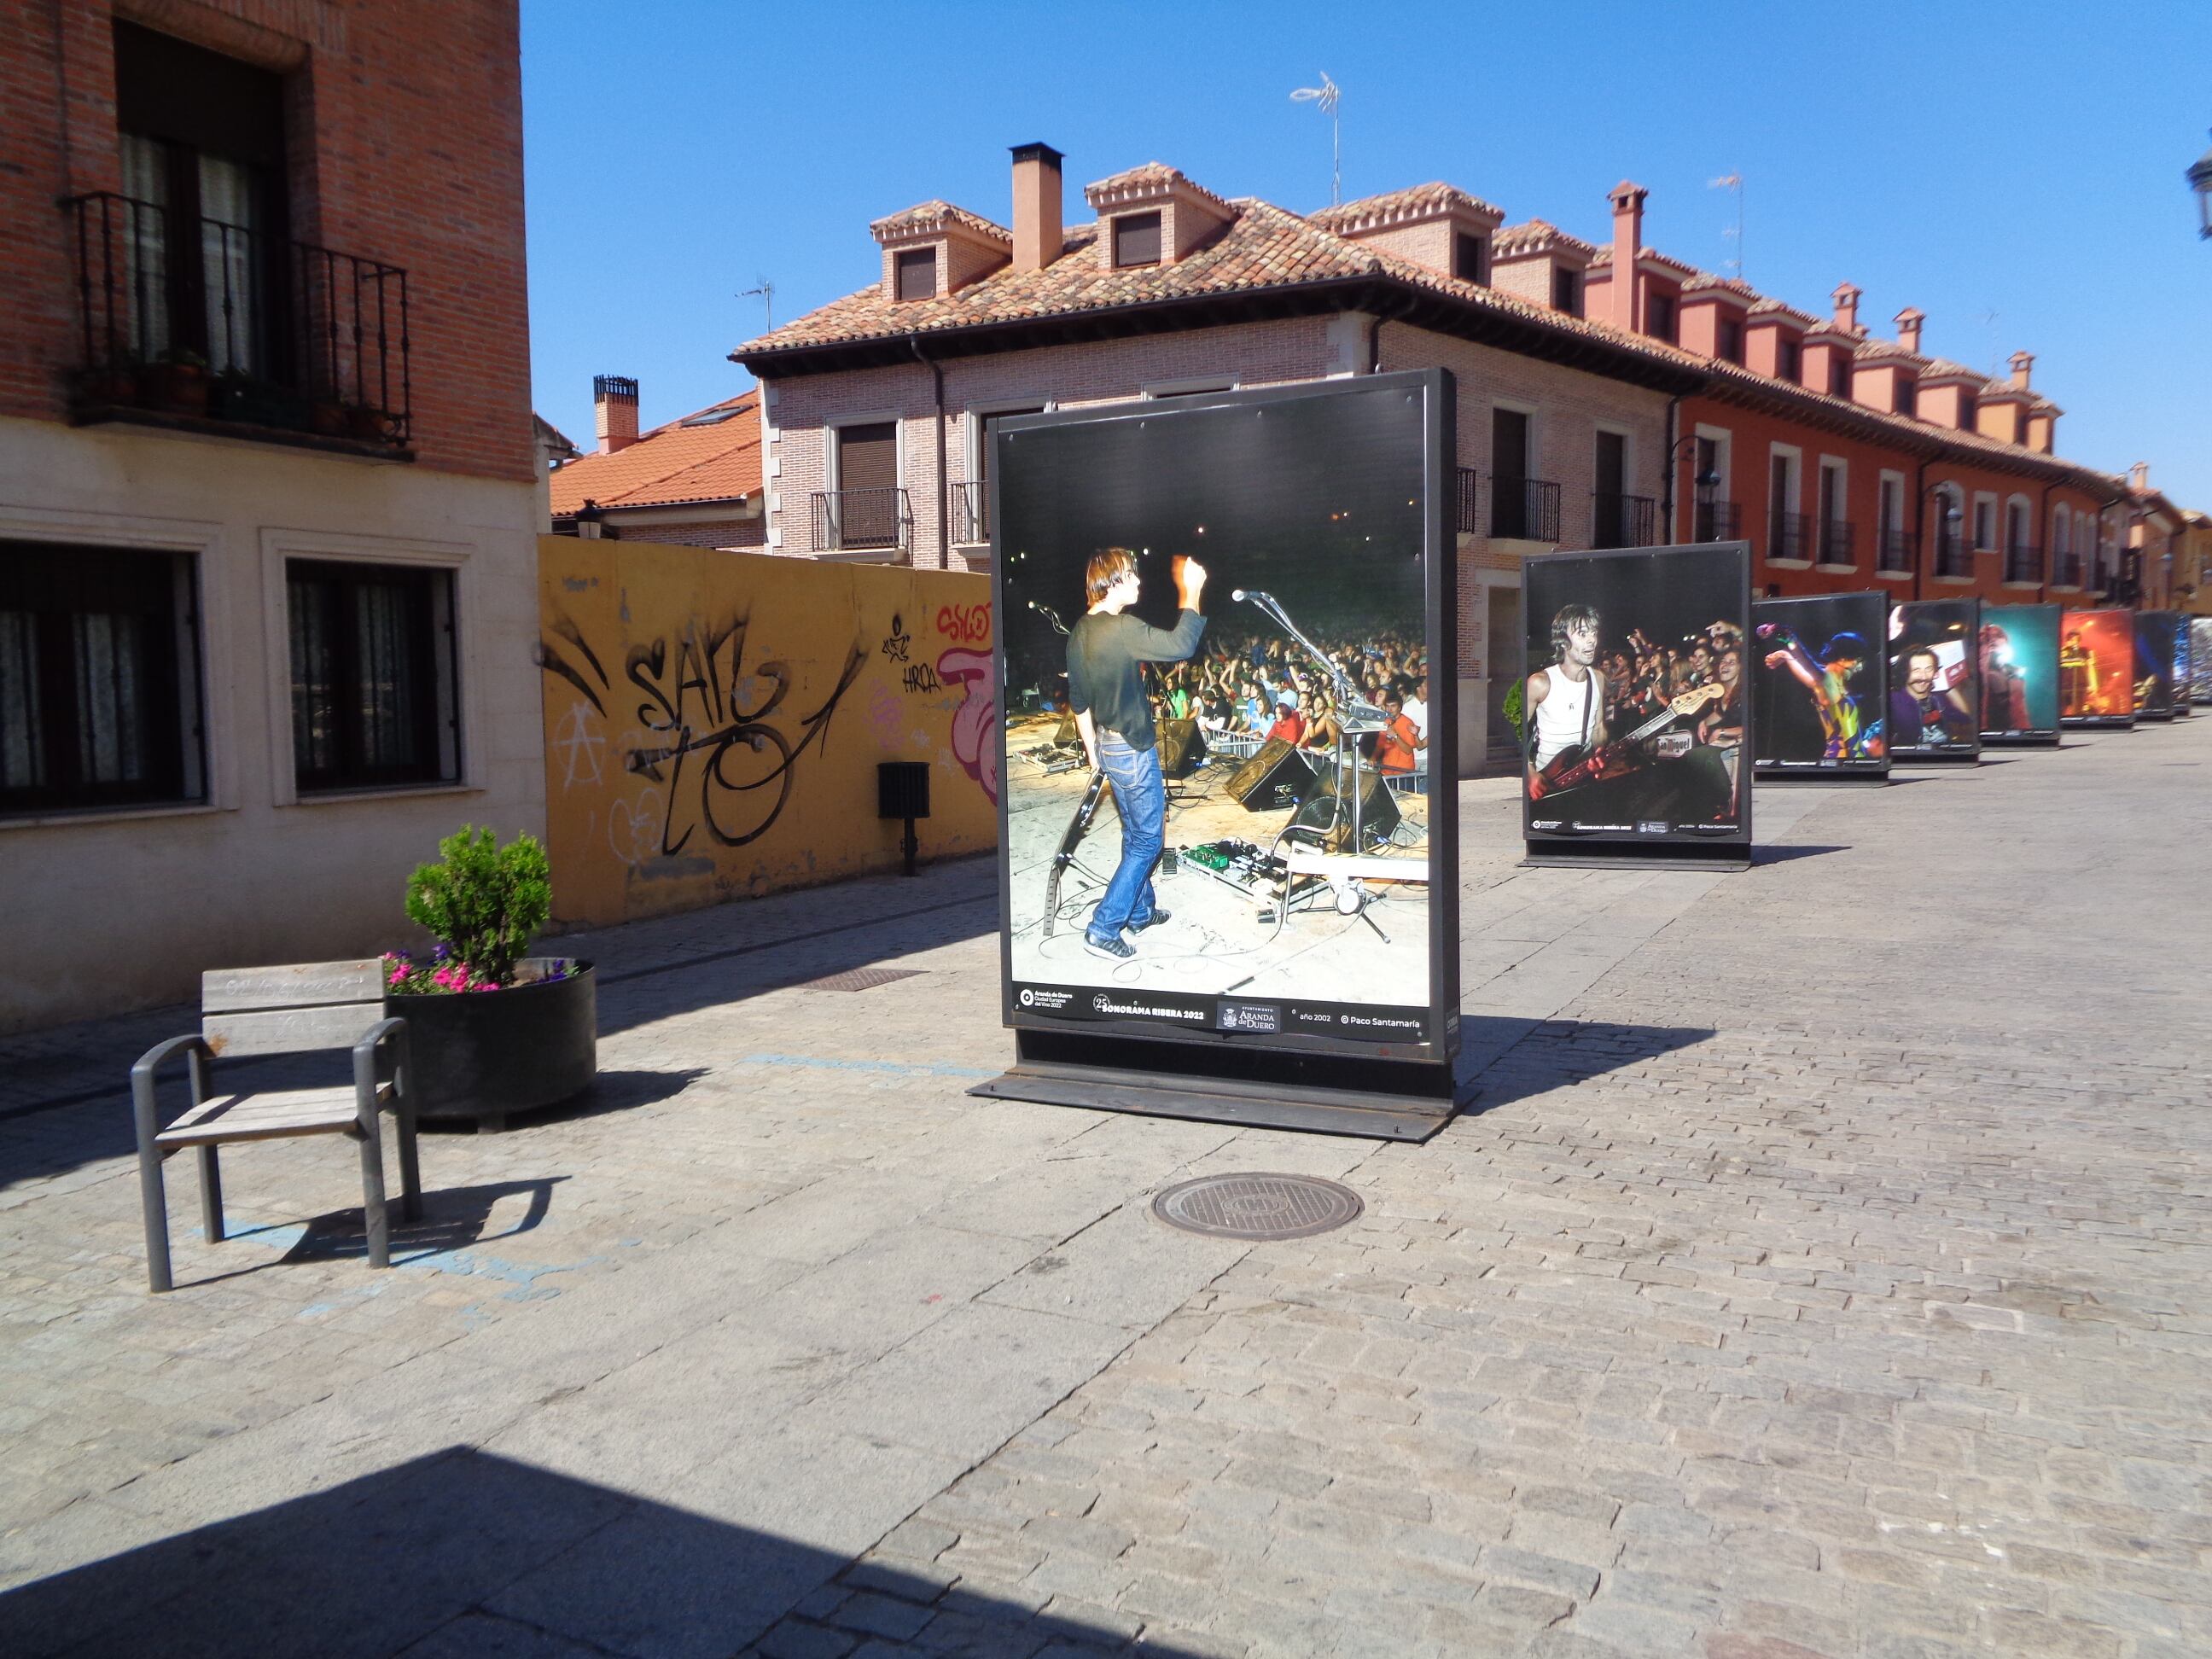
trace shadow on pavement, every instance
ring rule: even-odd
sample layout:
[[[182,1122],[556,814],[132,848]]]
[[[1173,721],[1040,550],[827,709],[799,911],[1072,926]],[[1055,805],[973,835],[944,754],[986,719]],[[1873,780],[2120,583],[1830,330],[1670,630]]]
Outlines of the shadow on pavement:
[[[771,1652],[842,1654],[873,1639],[869,1654],[950,1650],[976,1653],[1086,1655],[1138,1651],[1115,1632],[778,1537],[467,1448],[453,1448],[273,1506],[173,1536],[0,1593],[0,1650],[14,1659],[145,1653],[173,1659],[317,1655],[322,1659],[452,1659],[488,1654],[580,1659],[587,1655],[729,1656],[767,1638]],[[1171,1658],[1189,1650],[1148,1641],[1139,1650]]]
[[[1525,1034],[1474,1073],[1463,1085],[1462,1118],[1476,1116],[1503,1106],[1694,1047],[1717,1035],[1713,1028],[1668,1027],[1549,1019],[1530,1022]]]
[[[1805,858],[1852,850],[1849,847],[1838,844],[1808,844],[1780,843],[1753,846],[1751,851],[1751,862],[1755,866],[1784,863]]]

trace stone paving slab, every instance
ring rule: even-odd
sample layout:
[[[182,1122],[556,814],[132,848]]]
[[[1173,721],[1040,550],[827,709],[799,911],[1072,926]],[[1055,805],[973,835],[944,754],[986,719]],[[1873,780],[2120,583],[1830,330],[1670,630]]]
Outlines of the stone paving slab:
[[[1510,781],[1464,785],[1463,962],[1478,1107],[1419,1148],[971,1100],[961,1091],[1000,1063],[989,866],[981,862],[604,932],[575,947],[602,963],[605,1085],[596,1100],[500,1135],[428,1139],[431,1212],[380,1275],[362,1265],[351,1161],[310,1142],[246,1149],[225,1171],[243,1234],[214,1249],[190,1237],[190,1171],[173,1183],[180,1291],[146,1297],[120,1078],[159,1013],[0,1044],[49,1055],[45,1088],[0,1099],[0,1650],[819,1654],[1023,1653],[1692,1653],[1705,1659],[2212,1651],[2212,1458],[2206,1447],[2209,1146],[2201,1124],[2203,997],[2180,945],[2212,922],[2194,863],[2211,814],[2198,726],[2123,733],[1875,792],[1762,791],[1763,861],[1744,874],[1519,870]],[[1170,1233],[1146,1211],[1161,1186],[1211,1169],[1306,1169],[1351,1181],[1366,1213],[1318,1239],[1251,1248]],[[921,975],[852,996],[799,988],[865,962]],[[315,1575],[342,1571],[350,1591],[306,1635]]]

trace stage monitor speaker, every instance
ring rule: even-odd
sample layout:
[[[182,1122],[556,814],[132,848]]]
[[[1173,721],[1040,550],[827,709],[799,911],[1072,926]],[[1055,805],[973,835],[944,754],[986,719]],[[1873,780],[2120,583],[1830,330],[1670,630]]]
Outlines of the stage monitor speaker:
[[[1295,805],[1311,791],[1314,782],[1313,770],[1304,756],[1291,744],[1282,739],[1270,739],[1230,776],[1225,786],[1229,794],[1251,812],[1273,811]]]
[[[1164,779],[1179,780],[1190,775],[1206,755],[1206,744],[1194,719],[1160,720],[1158,733],[1160,761]]]
[[[1352,825],[1350,770],[1324,761],[1319,768],[1316,787],[1300,807],[1293,821],[1294,826],[1325,832],[1331,851],[1357,851],[1349,846]],[[1394,799],[1380,773],[1364,766],[1358,769],[1361,791],[1358,828],[1368,847],[1389,839],[1401,820]]]

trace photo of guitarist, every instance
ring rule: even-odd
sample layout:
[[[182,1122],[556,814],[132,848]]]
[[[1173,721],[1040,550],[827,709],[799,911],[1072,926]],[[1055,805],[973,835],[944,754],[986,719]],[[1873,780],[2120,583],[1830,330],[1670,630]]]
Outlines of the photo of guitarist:
[[[1615,707],[1608,705],[1609,678],[1599,669],[1602,623],[1595,606],[1573,603],[1555,612],[1550,629],[1553,661],[1529,674],[1523,694],[1528,743],[1525,781],[1528,796],[1578,827],[1629,828],[1651,822],[1725,823],[1736,817],[1735,755],[1742,737],[1741,650],[1729,646],[1717,672],[1701,666],[1689,671],[1672,695],[1662,669],[1655,669]],[[1628,637],[1641,661],[1664,662],[1637,630]],[[1662,737],[1684,720],[1695,720],[1694,729]],[[1632,728],[1616,734],[1614,726],[1632,721]]]

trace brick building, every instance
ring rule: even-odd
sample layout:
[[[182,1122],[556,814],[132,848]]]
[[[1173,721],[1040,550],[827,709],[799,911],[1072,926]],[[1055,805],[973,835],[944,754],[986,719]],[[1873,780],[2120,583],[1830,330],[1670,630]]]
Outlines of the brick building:
[[[405,874],[461,821],[542,832],[544,766],[534,665],[538,453],[529,405],[516,7],[408,0],[62,0],[15,9],[0,43],[9,166],[0,169],[8,307],[0,318],[0,842],[8,871],[10,968],[0,985],[0,1029],[191,995],[202,967],[369,952],[399,937]]]
[[[598,449],[560,465],[549,478],[550,527],[556,533],[663,542],[727,550],[763,550],[765,542],[760,460],[761,431],[757,392],[751,390],[640,434],[637,382],[626,377],[602,375],[593,382]]]
[[[1464,761],[1474,765],[1504,728],[1494,711],[1519,656],[1516,635],[1520,558],[1550,545],[1635,545],[1662,520],[1674,401],[1695,391],[1704,378],[1679,350],[1595,325],[1552,301],[1575,286],[1587,247],[1561,237],[1501,235],[1499,210],[1445,184],[1424,185],[1304,217],[1255,199],[1227,200],[1158,163],[1136,167],[1086,186],[1093,223],[1063,225],[1061,156],[1031,144],[1013,152],[1012,228],[944,202],[926,203],[872,225],[879,252],[876,282],[733,352],[760,380],[769,551],[973,568],[988,560],[988,434],[995,417],[1042,410],[1434,366],[1453,369],[1459,394],[1460,713]]]

